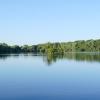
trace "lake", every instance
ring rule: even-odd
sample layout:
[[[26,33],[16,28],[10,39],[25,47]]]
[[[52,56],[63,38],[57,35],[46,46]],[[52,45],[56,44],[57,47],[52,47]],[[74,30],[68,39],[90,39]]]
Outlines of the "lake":
[[[1,54],[0,57],[0,100],[100,100],[100,53],[67,53],[64,55],[50,55],[30,54]]]

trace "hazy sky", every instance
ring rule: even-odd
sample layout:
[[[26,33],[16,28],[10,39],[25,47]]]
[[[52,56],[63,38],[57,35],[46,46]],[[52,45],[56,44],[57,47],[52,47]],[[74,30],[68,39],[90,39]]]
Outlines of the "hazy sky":
[[[35,44],[47,42],[52,42],[59,41],[57,42],[64,41],[71,41],[85,39],[96,39],[100,38],[100,0],[0,0],[0,42],[5,42],[9,44],[20,44],[18,45],[27,44]]]

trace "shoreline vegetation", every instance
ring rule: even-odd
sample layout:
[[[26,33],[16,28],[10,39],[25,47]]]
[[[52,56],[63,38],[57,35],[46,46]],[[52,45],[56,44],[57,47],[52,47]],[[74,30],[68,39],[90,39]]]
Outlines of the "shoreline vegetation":
[[[84,41],[86,40],[82,40],[71,42],[64,42],[58,43],[60,42],[53,43],[47,42],[49,43],[34,45],[30,45],[32,46],[27,45],[19,46],[17,45],[11,46],[5,43],[0,43],[0,54],[15,53],[33,53],[48,54],[65,54],[67,52],[100,52],[100,39],[95,40],[91,39],[92,40],[88,40]]]

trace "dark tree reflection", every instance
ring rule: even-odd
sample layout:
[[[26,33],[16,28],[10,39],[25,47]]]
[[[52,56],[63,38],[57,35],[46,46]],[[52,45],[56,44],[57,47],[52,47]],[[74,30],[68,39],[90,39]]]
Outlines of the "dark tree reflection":
[[[63,59],[70,60],[80,61],[93,62],[100,62],[100,53],[65,53],[67,54],[59,55],[52,55],[50,54],[46,55],[45,60],[44,60],[47,64],[48,62],[48,66],[49,65],[55,62],[60,59],[63,60]]]
[[[100,64],[100,53],[84,53],[78,52],[80,53],[73,53],[59,54],[51,54],[51,53],[46,55],[38,54],[0,54],[0,60],[5,60],[10,57],[12,57],[16,58],[20,56],[26,56],[24,57],[29,56],[35,57],[36,56],[41,57],[39,56],[43,57],[43,61],[49,65],[50,65],[60,60],[65,60],[63,59],[68,60],[82,61],[91,62],[99,62]]]

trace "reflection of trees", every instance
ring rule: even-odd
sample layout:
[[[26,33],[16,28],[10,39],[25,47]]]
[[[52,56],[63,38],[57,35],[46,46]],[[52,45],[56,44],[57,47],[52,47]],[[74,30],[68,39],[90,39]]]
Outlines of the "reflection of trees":
[[[95,61],[100,62],[100,53],[67,53],[66,55],[65,53],[65,58],[70,59],[76,60],[79,61],[89,61],[90,62]]]
[[[49,65],[53,63],[54,62],[55,62],[60,59],[65,59],[72,60],[81,61],[94,62],[100,62],[100,53],[65,53],[67,54],[59,55],[51,55],[53,54],[46,55],[45,60],[46,63],[47,61],[48,65]]]
[[[57,55],[51,54],[46,55],[44,57],[44,61],[49,65],[50,65],[54,62],[55,62],[60,59],[63,59],[63,56],[65,55],[61,54]]]
[[[6,58],[10,56],[11,55],[0,55],[0,59],[5,60]]]
[[[100,62],[100,53],[73,53],[59,54],[54,54],[48,53],[47,55],[35,54],[0,54],[0,59],[3,59],[4,60],[10,57],[15,57],[13,58],[18,57],[21,55],[26,56],[24,57],[29,56],[34,56],[32,57],[37,56],[43,56],[43,58],[44,62],[48,64],[49,65],[50,65],[55,62],[59,60],[60,59],[64,60],[62,59],[72,60],[80,61],[95,62]]]
[[[28,57],[29,56],[34,56],[32,57],[36,56],[40,56],[40,54],[27,53],[18,53],[14,54],[0,54],[0,60],[6,60],[6,59],[11,57],[18,58],[20,56]]]
[[[15,58],[19,57],[19,54],[0,54],[0,58],[1,60],[5,60],[10,57],[15,57],[13,58],[17,57]]]

